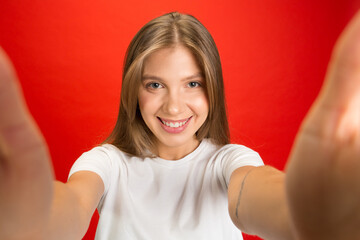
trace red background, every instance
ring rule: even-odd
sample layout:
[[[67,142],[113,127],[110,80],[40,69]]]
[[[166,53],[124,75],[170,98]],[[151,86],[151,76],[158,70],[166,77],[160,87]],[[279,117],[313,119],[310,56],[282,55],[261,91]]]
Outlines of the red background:
[[[360,5],[359,0],[321,0],[317,1],[309,0],[298,1],[290,0],[258,1],[251,0],[209,1],[184,0],[175,2],[162,0],[153,1],[141,0],[123,2],[114,0],[102,1],[89,0],[80,1],[0,0],[0,44],[10,56],[16,68],[30,109],[48,142],[57,179],[66,181],[68,172],[73,163],[79,155],[104,139],[112,128],[116,119],[120,94],[123,57],[128,44],[140,27],[153,18],[171,11],[190,13],[198,18],[212,34],[219,48],[223,66],[232,141],[247,145],[260,153],[265,163],[283,170],[294,138],[300,123],[320,89],[332,48],[341,31]],[[97,220],[96,214],[85,239],[93,239]],[[244,239],[259,239],[246,235]]]

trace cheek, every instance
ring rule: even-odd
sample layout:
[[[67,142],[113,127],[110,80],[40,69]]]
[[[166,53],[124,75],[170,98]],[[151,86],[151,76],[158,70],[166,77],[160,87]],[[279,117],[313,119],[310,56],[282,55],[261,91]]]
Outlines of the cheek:
[[[207,98],[205,94],[203,94],[195,98],[192,98],[191,101],[191,105],[194,111],[199,115],[206,118],[208,114],[209,108],[209,103]]]
[[[140,90],[138,95],[138,99],[140,111],[142,114],[142,115],[153,112],[156,108],[156,103],[158,102],[153,95],[144,90]]]

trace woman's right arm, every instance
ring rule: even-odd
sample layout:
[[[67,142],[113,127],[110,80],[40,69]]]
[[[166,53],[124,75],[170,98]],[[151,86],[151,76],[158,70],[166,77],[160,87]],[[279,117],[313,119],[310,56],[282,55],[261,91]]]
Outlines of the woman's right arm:
[[[73,174],[67,183],[64,183],[56,181],[54,183],[54,196],[51,209],[48,230],[48,239],[52,240],[69,239],[82,239],[88,228],[92,216],[97,206],[104,191],[104,186],[101,178],[95,173],[88,171],[81,171]]]
[[[91,218],[104,190],[103,182],[99,176],[94,173],[83,171],[73,174],[67,183],[54,182],[54,178],[49,154],[46,143],[30,113],[27,108],[17,80],[15,72],[10,61],[2,49],[0,47],[0,214],[0,239],[12,240],[43,239],[80,239],[85,234]]]

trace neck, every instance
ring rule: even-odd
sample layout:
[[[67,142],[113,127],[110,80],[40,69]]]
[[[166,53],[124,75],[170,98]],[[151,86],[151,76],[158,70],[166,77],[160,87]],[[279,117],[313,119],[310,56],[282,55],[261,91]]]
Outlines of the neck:
[[[157,146],[157,154],[160,158],[168,160],[178,160],[186,156],[192,152],[199,146],[200,143],[195,137],[192,141],[180,146],[165,146],[164,144],[158,143]]]

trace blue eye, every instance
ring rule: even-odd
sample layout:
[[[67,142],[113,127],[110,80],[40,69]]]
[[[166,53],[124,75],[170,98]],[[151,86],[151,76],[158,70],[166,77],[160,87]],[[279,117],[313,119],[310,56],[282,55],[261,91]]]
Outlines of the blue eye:
[[[188,85],[190,88],[194,88],[199,87],[202,85],[198,82],[189,82]]]

